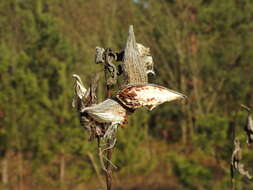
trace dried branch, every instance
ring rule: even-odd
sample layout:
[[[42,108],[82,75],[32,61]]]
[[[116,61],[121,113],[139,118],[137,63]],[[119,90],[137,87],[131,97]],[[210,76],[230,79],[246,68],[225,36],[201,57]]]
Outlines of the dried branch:
[[[111,171],[109,171],[107,166],[105,166],[105,161],[115,168],[116,169],[118,168],[112,163],[110,159],[107,158],[104,152],[109,150],[113,149],[116,143],[116,138],[111,142],[113,143],[107,144],[106,143],[107,148],[103,149],[102,148],[100,144],[98,145],[99,157],[100,163],[103,170],[106,174],[110,172]]]
[[[250,113],[251,112],[251,108],[250,108],[247,106],[243,104],[240,104],[241,107]]]
[[[86,153],[89,158],[91,162],[98,177],[100,183],[103,188],[105,188],[106,185],[105,184],[103,180],[101,174],[100,176],[99,170],[96,163],[92,153],[90,152],[88,152]]]

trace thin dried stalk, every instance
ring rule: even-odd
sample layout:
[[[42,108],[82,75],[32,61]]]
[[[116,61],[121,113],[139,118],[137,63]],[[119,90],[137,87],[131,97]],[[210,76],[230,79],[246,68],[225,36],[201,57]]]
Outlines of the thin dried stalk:
[[[87,155],[92,163],[93,166],[98,177],[99,181],[101,185],[101,186],[105,188],[105,184],[103,180],[101,174],[100,176],[99,170],[96,163],[94,158],[91,152],[87,152]]]

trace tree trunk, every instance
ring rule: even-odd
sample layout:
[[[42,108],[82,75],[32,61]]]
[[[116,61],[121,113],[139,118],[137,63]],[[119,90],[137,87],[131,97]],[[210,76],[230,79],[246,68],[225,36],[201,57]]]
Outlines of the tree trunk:
[[[185,121],[183,121],[181,125],[182,139],[183,146],[184,145],[186,145],[187,141],[187,125]]]
[[[18,173],[19,181],[18,179],[19,183],[19,190],[23,190],[23,157],[21,152],[19,152],[18,155],[19,162],[18,169]]]
[[[2,161],[2,177],[3,189],[5,190],[9,189],[7,188],[9,179],[8,174],[8,158],[6,155]]]
[[[61,189],[64,189],[65,184],[64,186],[65,180],[64,182],[65,176],[65,166],[66,162],[65,164],[65,158],[64,153],[62,153],[60,159],[60,181]]]

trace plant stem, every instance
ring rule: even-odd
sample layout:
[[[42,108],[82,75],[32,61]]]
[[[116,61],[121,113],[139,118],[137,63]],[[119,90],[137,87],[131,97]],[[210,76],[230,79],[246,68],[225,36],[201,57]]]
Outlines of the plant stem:
[[[106,180],[107,190],[111,190],[112,188],[112,170],[110,162],[112,157],[112,149],[114,148],[108,148],[110,149],[106,150],[107,154],[106,154],[108,162],[107,160],[106,165],[106,170],[107,170],[105,174],[106,176]],[[107,92],[107,98],[110,98],[112,94],[111,95],[111,90],[109,85],[106,86]],[[110,147],[110,140],[107,141],[107,146]]]

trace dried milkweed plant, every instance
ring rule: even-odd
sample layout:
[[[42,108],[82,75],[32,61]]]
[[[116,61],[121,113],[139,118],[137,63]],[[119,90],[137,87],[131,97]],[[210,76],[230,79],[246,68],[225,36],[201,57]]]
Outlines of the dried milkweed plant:
[[[248,168],[242,163],[242,150],[240,140],[236,138],[235,125],[234,128],[234,134],[233,138],[234,148],[231,157],[231,161],[230,165],[231,169],[232,189],[235,189],[235,176],[236,172],[242,176],[246,177],[247,179],[252,180],[253,178],[253,177],[250,173]],[[251,115],[251,109],[248,107],[244,105],[240,105],[241,107],[241,108],[245,109],[248,113],[246,120],[246,124],[245,125],[244,130],[246,133],[247,137],[247,141],[246,141],[248,145],[252,144],[253,140],[253,121]]]
[[[237,139],[235,139],[234,142],[234,148],[231,158],[231,175],[233,179],[236,171],[243,176],[247,177],[248,179],[252,179],[252,177],[249,173],[245,168],[244,164],[241,163],[242,159],[242,150],[240,145],[240,141]]]
[[[99,103],[97,101],[96,90],[99,77],[95,77],[88,89],[85,88],[80,77],[75,74],[73,76],[74,80],[74,91],[73,106],[75,106],[79,115],[81,125],[89,132],[89,141],[97,139],[99,156],[102,168],[105,172],[106,175],[107,189],[110,190],[112,182],[111,167],[117,168],[111,161],[112,150],[116,143],[116,133],[119,127],[126,125],[127,121],[128,115],[133,113],[137,108],[145,107],[149,109],[150,111],[162,103],[185,98],[187,97],[185,95],[158,85],[148,83],[148,73],[154,74],[153,65],[153,59],[150,53],[150,50],[141,44],[136,43],[133,29],[133,25],[129,27],[129,34],[125,48],[123,51],[115,52],[108,48],[96,47],[95,63],[104,65],[105,82],[106,86],[107,98],[103,101]],[[117,80],[119,75],[123,75],[124,79],[120,89],[113,95],[111,89],[118,84]],[[122,62],[116,66],[113,62]]]

